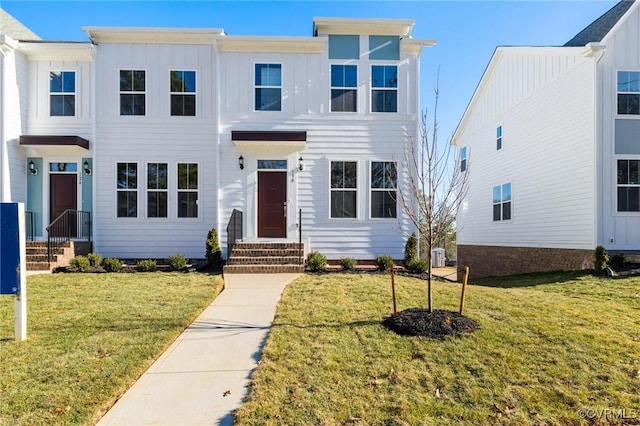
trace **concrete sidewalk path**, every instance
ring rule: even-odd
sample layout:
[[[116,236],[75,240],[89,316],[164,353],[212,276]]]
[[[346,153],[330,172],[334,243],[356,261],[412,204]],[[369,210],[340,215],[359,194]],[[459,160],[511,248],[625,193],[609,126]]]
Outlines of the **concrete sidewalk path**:
[[[97,424],[102,425],[232,425],[234,412],[244,400],[251,375],[258,362],[276,311],[276,306],[285,287],[301,274],[226,274],[225,279],[225,289],[116,403]]]

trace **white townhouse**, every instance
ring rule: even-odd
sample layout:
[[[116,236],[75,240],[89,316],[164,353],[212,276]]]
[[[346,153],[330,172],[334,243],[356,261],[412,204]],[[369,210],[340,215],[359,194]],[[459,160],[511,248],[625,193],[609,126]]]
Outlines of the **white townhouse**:
[[[609,251],[635,253],[640,252],[640,3],[625,0],[620,2],[564,45],[557,47],[497,47],[453,137],[461,156],[459,167],[469,173],[469,190],[459,210],[457,219],[458,261],[470,267],[474,276],[494,276],[537,271],[566,270],[592,267],[595,247],[601,244]]]
[[[207,230],[217,228],[224,253],[230,224],[235,238],[256,242],[304,241],[304,251],[317,250],[334,260],[344,256],[370,260],[383,253],[402,259],[406,239],[415,229],[397,201],[395,185],[403,185],[408,173],[399,162],[406,138],[416,136],[419,116],[420,62],[422,48],[435,42],[411,38],[413,20],[315,18],[313,37],[272,37],[232,36],[219,29],[130,28],[86,27],[89,42],[71,43],[45,41],[8,32],[2,36],[2,140],[2,201],[24,201],[32,215],[34,240],[47,238],[47,227],[66,211],[86,212],[71,217],[71,237],[77,239],[90,232],[94,251],[106,256],[124,258],[163,258],[178,252],[192,258],[203,258]]]

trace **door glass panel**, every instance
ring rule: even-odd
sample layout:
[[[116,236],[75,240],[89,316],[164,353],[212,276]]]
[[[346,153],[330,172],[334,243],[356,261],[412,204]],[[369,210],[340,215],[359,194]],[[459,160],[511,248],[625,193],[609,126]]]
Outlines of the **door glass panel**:
[[[77,172],[77,163],[49,163],[49,170],[52,172]]]
[[[281,170],[286,170],[287,168],[287,160],[258,160],[257,165],[258,163],[258,169]]]

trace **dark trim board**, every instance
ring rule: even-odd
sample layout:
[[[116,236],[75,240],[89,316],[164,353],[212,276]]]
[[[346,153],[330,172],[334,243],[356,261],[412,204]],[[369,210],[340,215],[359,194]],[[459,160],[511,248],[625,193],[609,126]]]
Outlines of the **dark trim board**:
[[[89,150],[89,141],[79,136],[67,136],[45,135],[20,135],[20,145],[52,146],[78,146],[87,150]]]
[[[307,138],[307,131],[231,131],[232,141],[278,141],[305,142]]]

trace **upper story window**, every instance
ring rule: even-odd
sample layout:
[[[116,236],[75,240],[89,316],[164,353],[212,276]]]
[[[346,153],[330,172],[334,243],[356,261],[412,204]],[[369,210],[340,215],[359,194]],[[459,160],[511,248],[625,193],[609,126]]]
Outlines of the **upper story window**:
[[[76,75],[75,71],[50,71],[50,116],[75,116],[76,86]]]
[[[331,112],[357,112],[357,65],[331,65]]]
[[[372,112],[397,112],[397,89],[398,85],[397,66],[393,65],[373,65],[371,77],[372,85],[371,108]]]
[[[178,218],[194,218],[198,217],[198,164],[194,163],[178,163],[178,190],[177,194],[178,208]]]
[[[502,126],[498,126],[496,130],[496,148],[497,150],[501,150],[502,148]]]
[[[196,71],[170,71],[171,110],[171,116],[196,116]]]
[[[120,115],[146,115],[146,72],[143,70],[120,70]]]
[[[369,59],[374,60],[400,60],[400,45],[399,47],[400,38],[397,36],[371,35],[369,37]]]
[[[281,92],[282,88],[281,69],[281,64],[255,64],[255,111],[281,111]]]
[[[640,160],[617,160],[617,210],[620,212],[636,212],[640,211]]]
[[[331,161],[331,168],[330,194],[331,202],[331,218],[356,218],[357,192],[357,162],[348,161]]]
[[[166,218],[168,215],[168,167],[167,163],[149,163],[147,166],[147,217],[152,218]]]
[[[617,80],[617,101],[618,105],[617,112],[622,115],[640,115],[640,71],[618,71]]]
[[[511,183],[507,183],[505,184],[493,187],[493,221],[503,221],[511,219],[511,201],[512,197],[511,190]]]
[[[371,162],[371,218],[395,218],[397,214],[396,203],[397,171],[395,162]]]
[[[117,196],[117,217],[137,217],[137,186],[138,176],[137,163],[117,163],[117,180],[116,184]]]
[[[467,147],[462,147],[460,150],[460,172],[465,172],[467,169]]]
[[[328,49],[329,59],[360,59],[360,41],[358,35],[328,35]]]

